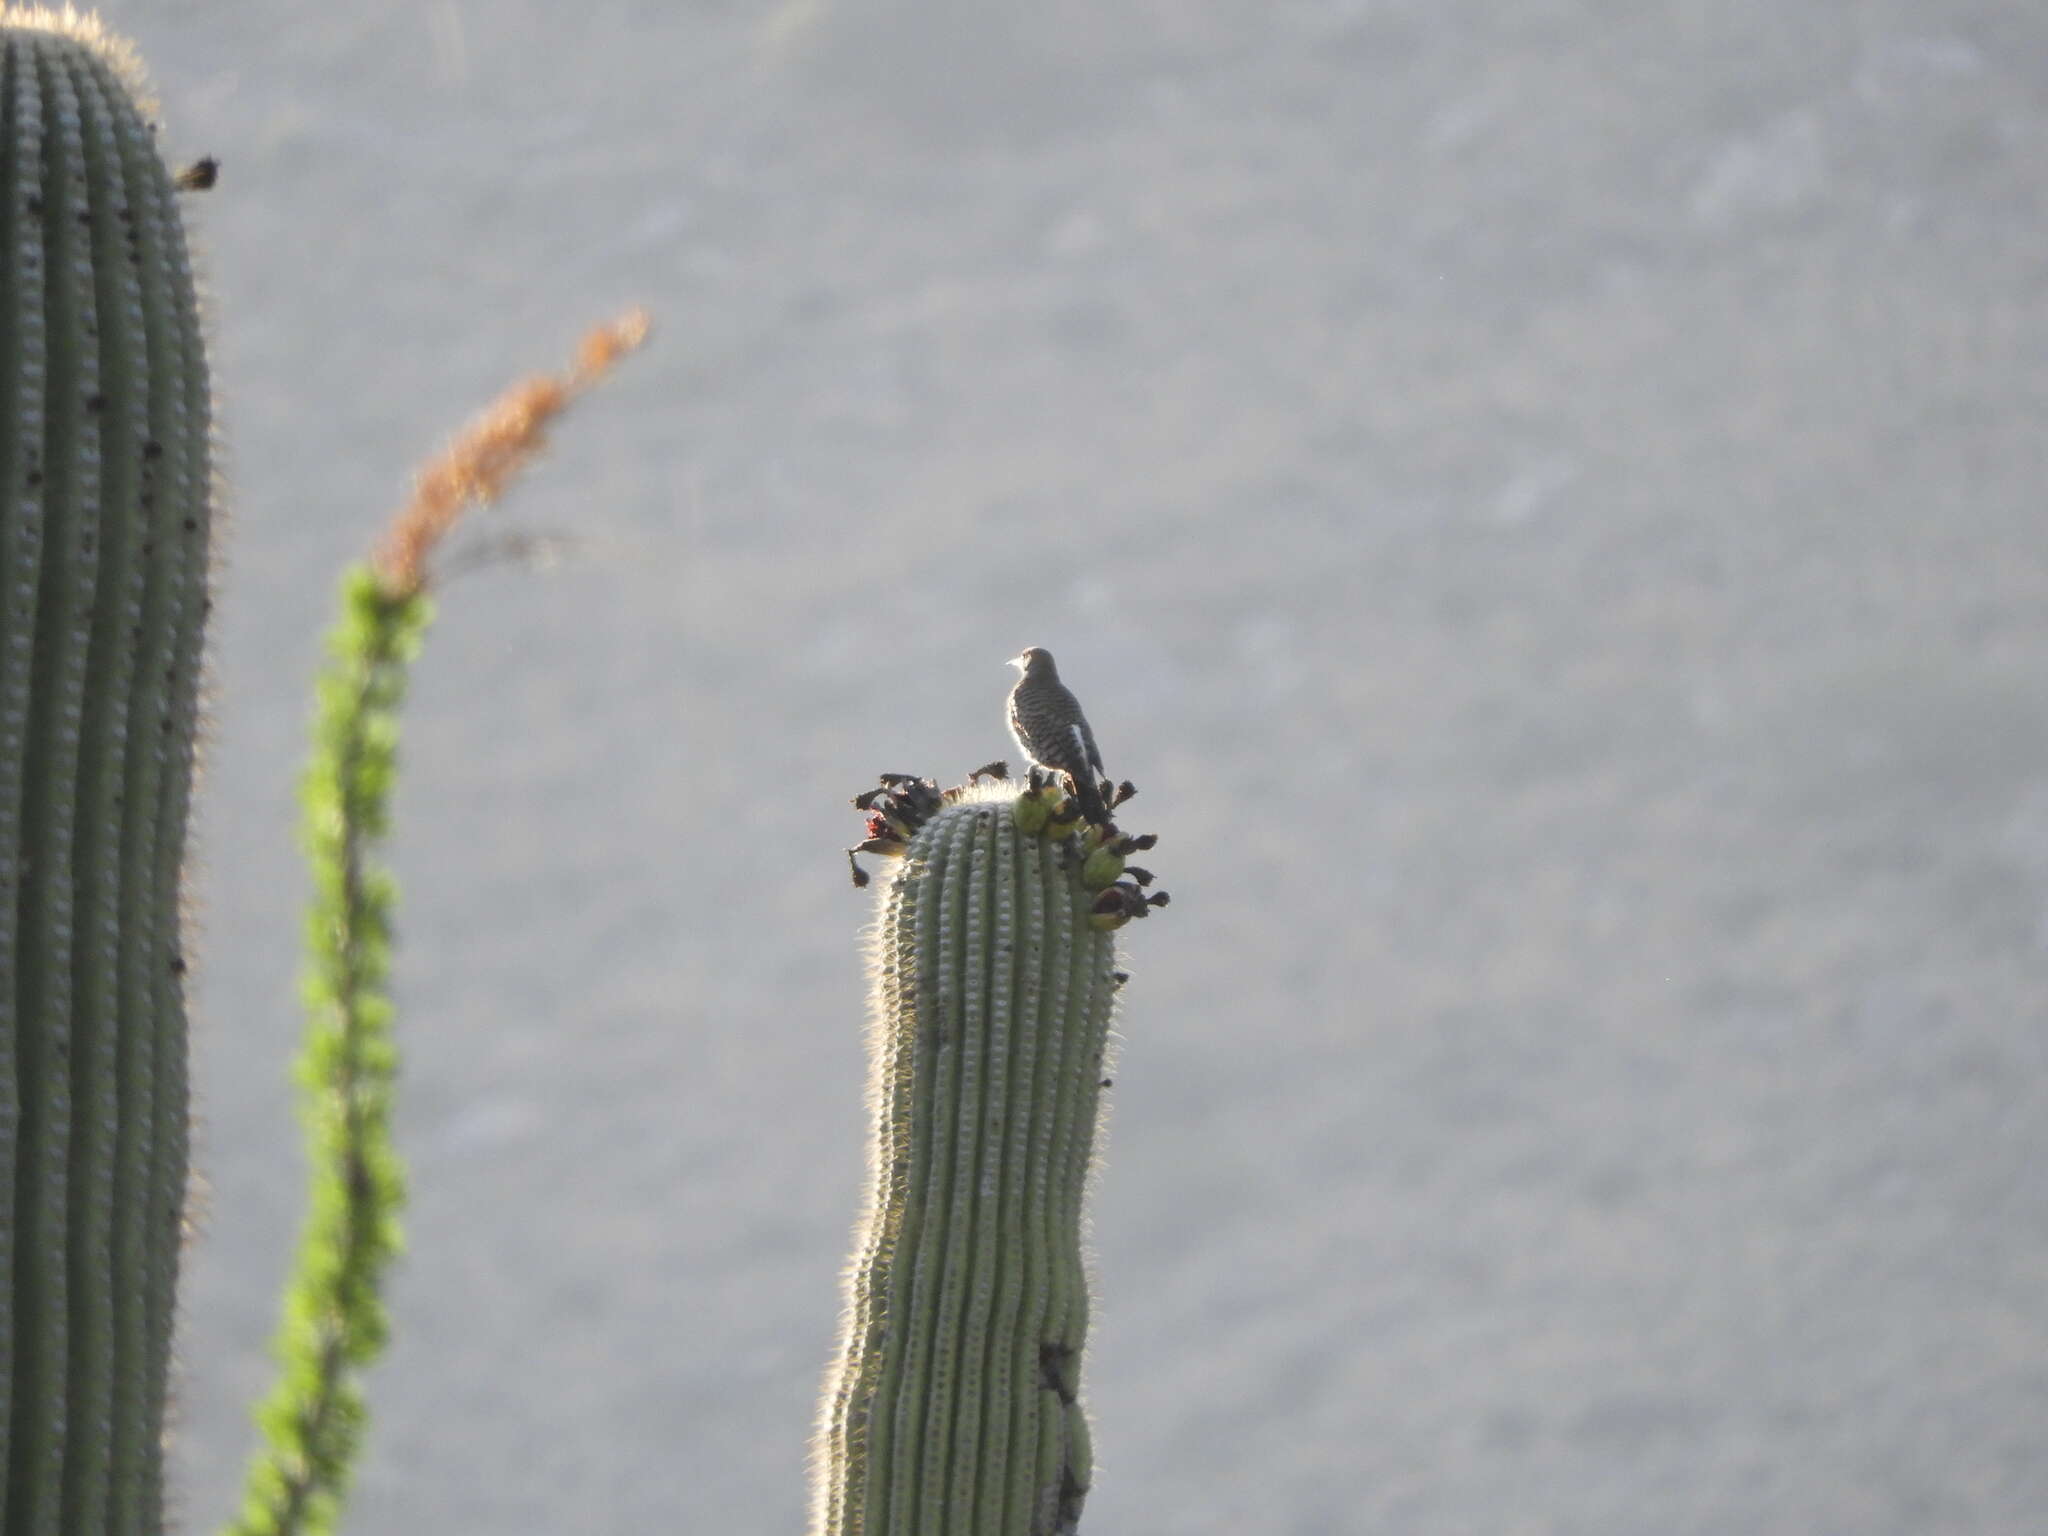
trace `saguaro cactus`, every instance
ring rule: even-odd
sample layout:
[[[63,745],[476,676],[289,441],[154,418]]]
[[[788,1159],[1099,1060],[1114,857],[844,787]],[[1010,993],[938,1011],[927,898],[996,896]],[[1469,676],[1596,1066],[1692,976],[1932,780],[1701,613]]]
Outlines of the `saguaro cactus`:
[[[1091,1171],[1113,998],[1119,983],[1109,929],[1145,904],[1101,831],[1053,820],[1052,796],[1007,783],[940,795],[922,780],[860,802],[871,811],[872,851],[901,852],[872,938],[870,1190],[849,1273],[846,1327],[821,1407],[813,1496],[813,1535],[1037,1536],[1074,1529],[1092,1472],[1088,1423],[1077,1397],[1090,1300],[1081,1239],[1082,1198]]]
[[[162,1527],[160,1449],[186,1167],[186,1057],[180,891],[207,582],[211,495],[209,387],[192,282],[171,179],[155,147],[133,56],[77,16],[0,6],[0,589],[0,882],[9,906],[0,930],[0,1500],[9,1534],[158,1532]]]

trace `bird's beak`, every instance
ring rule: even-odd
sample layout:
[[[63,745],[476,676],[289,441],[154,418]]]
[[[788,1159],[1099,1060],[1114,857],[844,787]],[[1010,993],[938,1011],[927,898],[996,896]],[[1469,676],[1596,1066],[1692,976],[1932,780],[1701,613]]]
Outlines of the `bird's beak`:
[[[1025,667],[1025,658],[1021,653],[1009,659],[1010,660],[1005,664],[1021,670]]]

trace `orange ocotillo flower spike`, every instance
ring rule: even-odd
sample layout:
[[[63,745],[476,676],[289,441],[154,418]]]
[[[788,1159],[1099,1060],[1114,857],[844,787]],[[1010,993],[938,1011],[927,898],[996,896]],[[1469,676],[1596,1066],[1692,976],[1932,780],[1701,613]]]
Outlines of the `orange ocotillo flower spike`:
[[[650,324],[644,311],[635,309],[589,332],[580,342],[572,367],[560,376],[535,375],[510,386],[417,475],[411,498],[392,521],[372,560],[385,594],[397,598],[413,595],[426,585],[430,555],[468,507],[494,502],[545,444],[545,429],[567,404],[645,340]]]

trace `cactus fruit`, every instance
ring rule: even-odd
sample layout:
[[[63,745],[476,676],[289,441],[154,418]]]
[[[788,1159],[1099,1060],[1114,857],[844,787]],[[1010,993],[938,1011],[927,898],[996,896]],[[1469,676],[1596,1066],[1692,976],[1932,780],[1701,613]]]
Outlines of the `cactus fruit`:
[[[133,56],[76,15],[0,6],[0,259],[8,263],[0,290],[0,872],[12,909],[0,937],[0,1481],[7,1532],[152,1532],[162,1529],[161,1444],[186,1167],[186,1055],[179,891],[191,777],[211,520],[210,395],[193,284],[170,176],[155,147]]]
[[[873,946],[868,1206],[848,1276],[848,1314],[821,1408],[813,1492],[813,1535],[1032,1536],[1073,1530],[1091,1477],[1088,1426],[1077,1395],[1090,1296],[1082,1249],[1082,1200],[1092,1165],[1116,977],[1112,936],[1094,927],[1079,841],[1050,840],[1031,791],[1003,783],[948,792],[889,864]],[[911,815],[918,796],[899,789],[884,812]]]

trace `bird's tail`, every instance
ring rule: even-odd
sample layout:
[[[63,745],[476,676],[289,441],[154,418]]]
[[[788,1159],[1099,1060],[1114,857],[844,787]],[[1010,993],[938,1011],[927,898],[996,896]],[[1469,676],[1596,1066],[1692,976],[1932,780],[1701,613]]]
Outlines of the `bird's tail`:
[[[1079,774],[1070,774],[1069,779],[1086,820],[1106,827],[1110,822],[1109,810],[1102,797],[1099,785],[1092,770],[1086,770]]]

